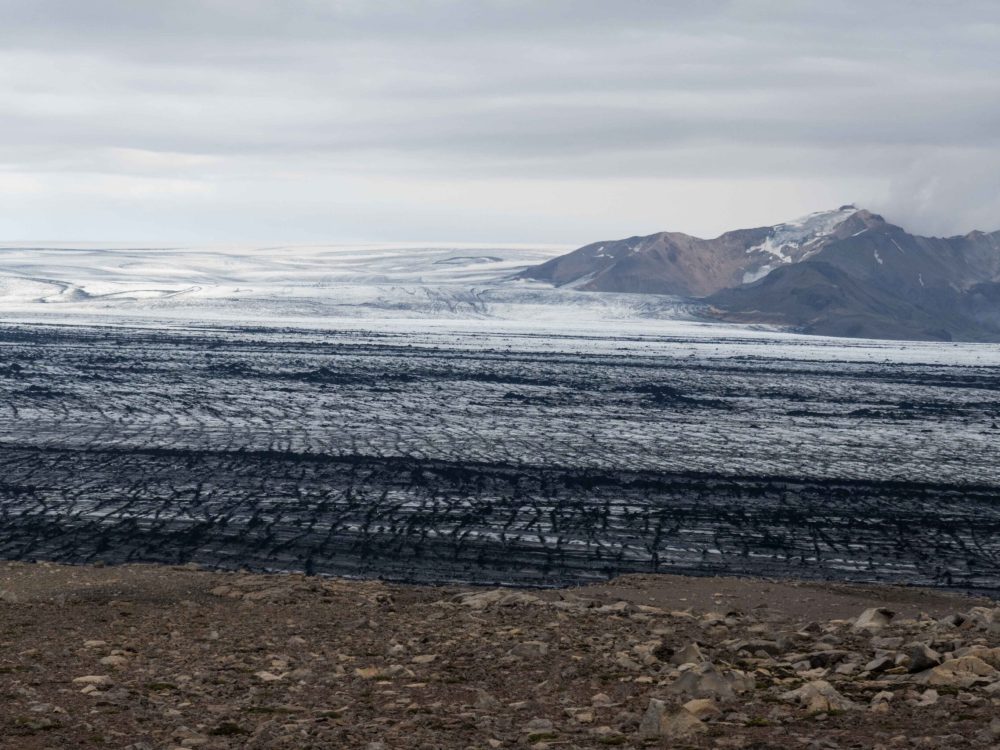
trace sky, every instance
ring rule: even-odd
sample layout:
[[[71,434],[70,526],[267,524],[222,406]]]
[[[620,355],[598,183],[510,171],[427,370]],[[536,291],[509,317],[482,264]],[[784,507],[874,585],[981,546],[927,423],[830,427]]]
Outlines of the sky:
[[[853,201],[917,233],[944,235],[1000,228],[1000,3],[971,0],[843,0],[822,2],[771,0],[180,0],[0,0],[0,240],[205,242],[454,241],[576,244],[665,230],[712,236],[736,227],[763,226]]]

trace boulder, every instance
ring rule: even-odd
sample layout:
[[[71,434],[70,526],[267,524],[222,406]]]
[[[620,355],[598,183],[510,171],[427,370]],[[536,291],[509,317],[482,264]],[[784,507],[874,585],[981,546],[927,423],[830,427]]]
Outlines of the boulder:
[[[857,631],[866,630],[879,630],[890,624],[895,613],[888,609],[879,607],[866,609],[853,623],[852,628]]]
[[[924,643],[915,642],[905,645],[900,653],[906,658],[906,665],[910,673],[922,672],[937,666],[942,663],[941,655]]]
[[[975,645],[960,650],[956,652],[956,656],[964,656],[969,655],[978,657],[991,666],[1000,670],[1000,647],[991,648],[987,646],[979,645]]]
[[[964,656],[948,660],[939,665],[917,675],[918,681],[931,686],[948,686],[966,688],[978,683],[988,683],[1000,679],[1000,672],[981,659],[975,656]]]

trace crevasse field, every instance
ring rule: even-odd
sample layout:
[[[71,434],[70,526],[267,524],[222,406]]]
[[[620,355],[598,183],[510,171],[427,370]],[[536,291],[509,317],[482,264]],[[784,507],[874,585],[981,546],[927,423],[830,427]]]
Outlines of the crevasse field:
[[[633,571],[720,572],[930,584],[1000,591],[1000,346],[820,339],[769,329],[714,324],[697,303],[663,296],[587,293],[514,279],[517,272],[567,249],[382,245],[251,248],[0,247],[0,554],[9,558],[112,562],[150,560],[419,580],[555,585]]]

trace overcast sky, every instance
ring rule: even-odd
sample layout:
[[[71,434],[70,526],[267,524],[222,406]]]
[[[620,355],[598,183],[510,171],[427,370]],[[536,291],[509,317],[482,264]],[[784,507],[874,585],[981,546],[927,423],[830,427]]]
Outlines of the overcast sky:
[[[854,201],[914,230],[938,235],[1000,228],[1000,3],[968,0],[765,1],[555,0],[0,0],[0,240],[138,240],[162,242],[416,240],[579,243],[668,229],[712,236],[731,228],[768,224]]]

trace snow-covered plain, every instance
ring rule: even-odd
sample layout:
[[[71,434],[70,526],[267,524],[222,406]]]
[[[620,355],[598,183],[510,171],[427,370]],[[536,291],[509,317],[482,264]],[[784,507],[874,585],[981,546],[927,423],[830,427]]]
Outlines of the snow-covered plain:
[[[301,246],[130,247],[63,243],[56,245],[0,244],[0,319],[8,321],[180,328],[243,325],[291,328],[363,331],[408,337],[413,345],[500,348],[631,353],[636,356],[670,354],[778,356],[805,360],[988,365],[1000,364],[1000,346],[836,339],[800,335],[768,327],[727,324],[712,321],[695,301],[656,295],[583,292],[515,278],[520,270],[566,252],[569,247],[430,244],[341,244]]]
[[[513,278],[520,270],[566,251],[565,247],[509,247],[394,244],[267,247],[166,248],[0,247],[0,311],[12,315],[119,317],[200,321],[211,320],[261,324],[301,324],[333,328],[357,320],[564,320],[568,311],[577,320],[612,320],[642,318],[689,318],[682,302],[668,298],[627,295],[594,295],[553,289]]]

